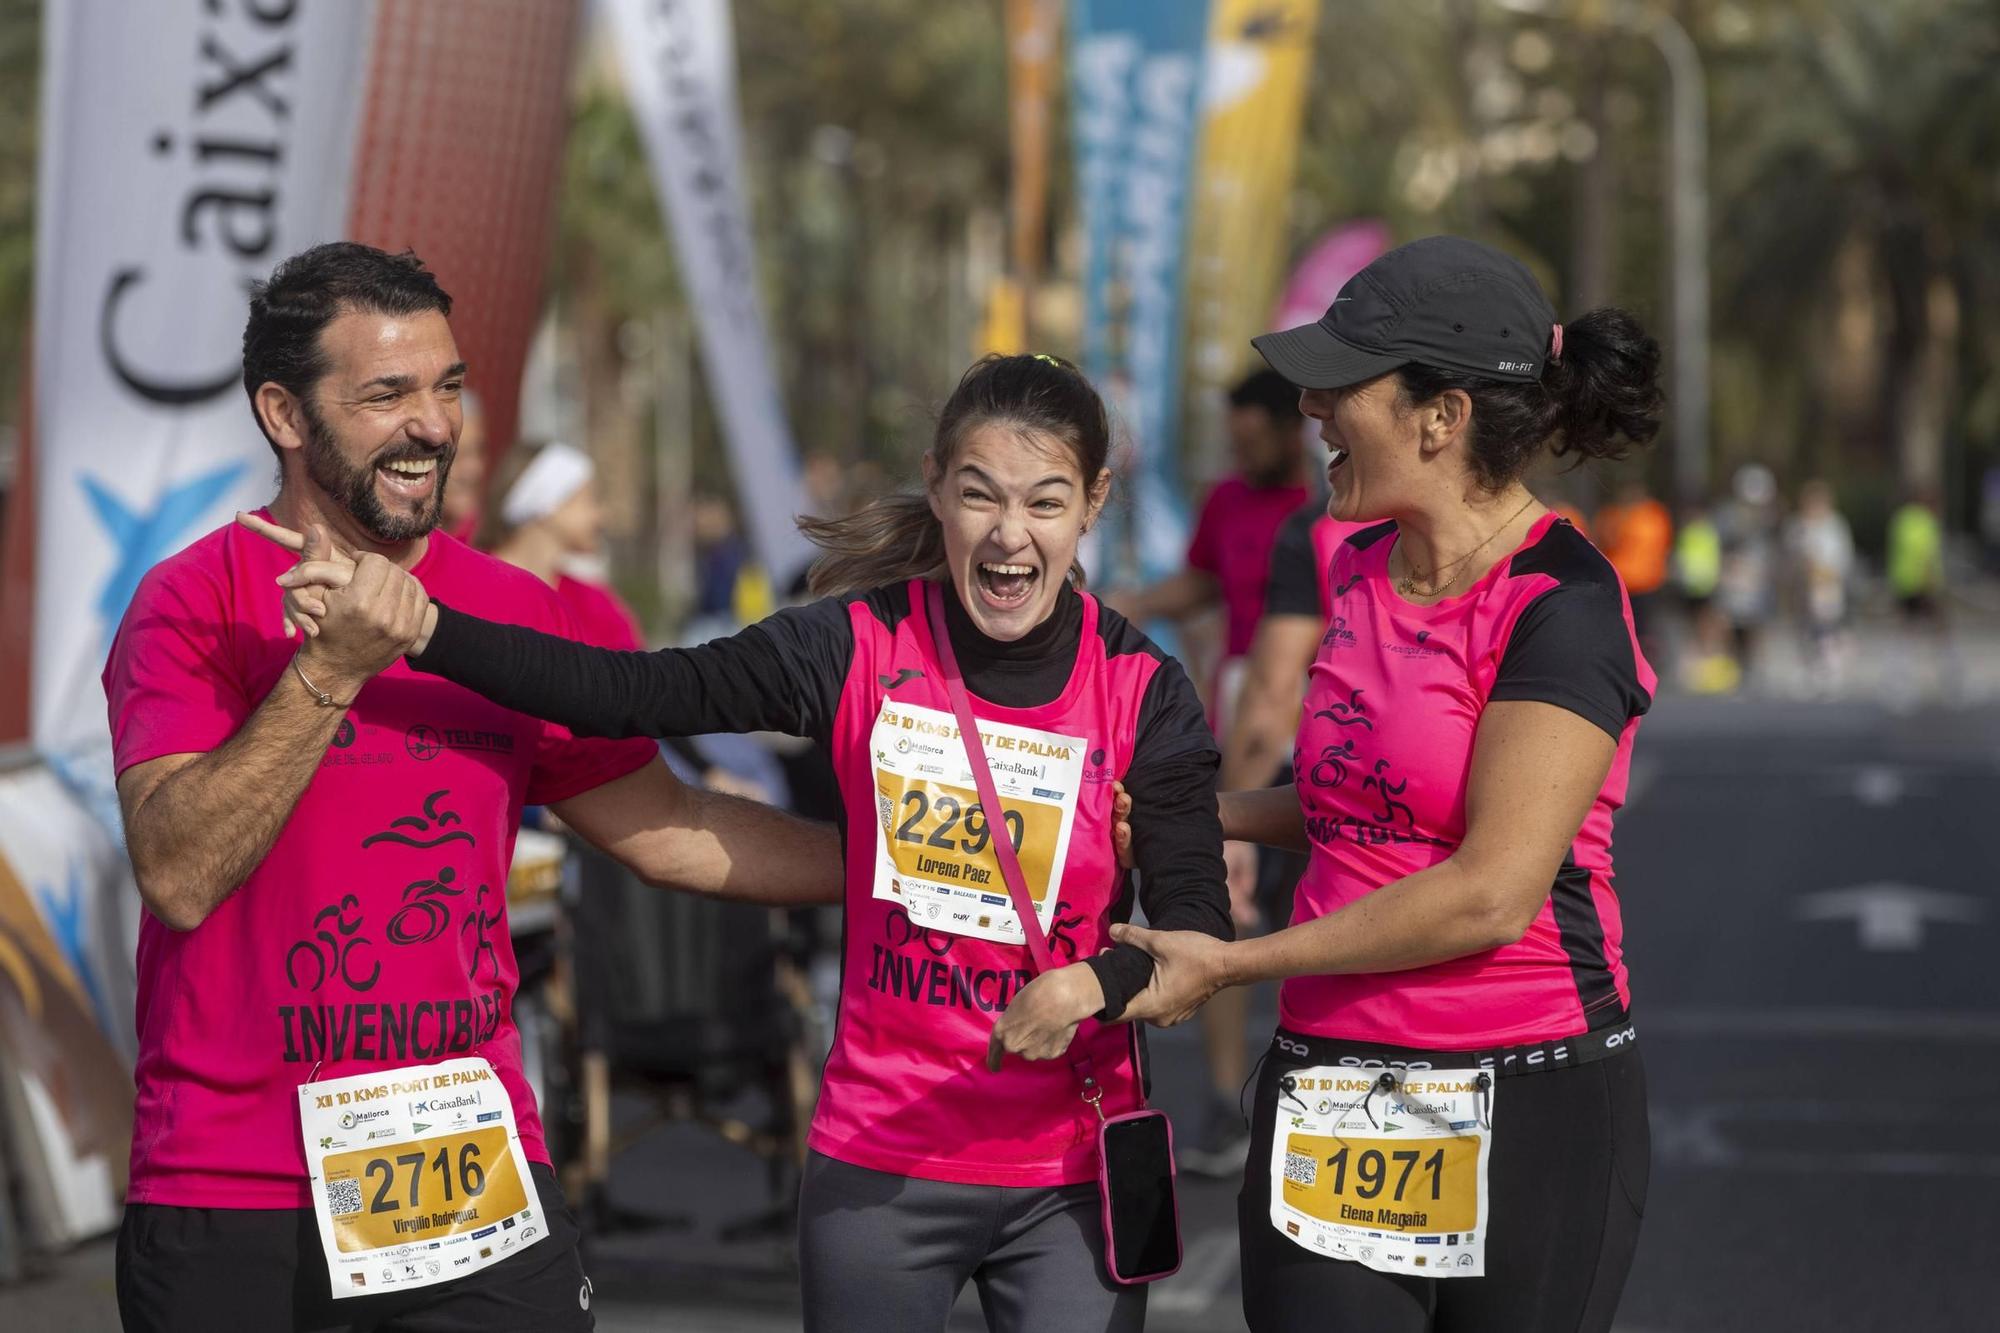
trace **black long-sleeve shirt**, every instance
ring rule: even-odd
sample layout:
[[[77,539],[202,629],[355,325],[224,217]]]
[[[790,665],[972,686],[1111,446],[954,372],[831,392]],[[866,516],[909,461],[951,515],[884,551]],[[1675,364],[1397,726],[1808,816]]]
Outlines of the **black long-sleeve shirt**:
[[[907,585],[896,585],[783,610],[733,636],[692,648],[645,653],[602,649],[465,615],[440,604],[434,635],[413,668],[447,677],[513,709],[562,724],[578,735],[620,737],[767,730],[808,737],[827,749],[856,644],[848,607],[858,600],[891,627],[908,611]],[[1160,659],[1141,702],[1133,759],[1122,779],[1133,800],[1133,853],[1140,870],[1139,897],[1150,923],[1161,929],[1189,929],[1226,939],[1232,935],[1220,850],[1221,833],[1214,795],[1220,757],[1186,672],[1121,617],[1100,607],[1097,626],[1108,656],[1141,651]],[[976,629],[953,595],[945,598],[948,631],[969,692],[1003,708],[1037,707],[1057,699],[1070,678],[1081,642],[1084,600],[1066,586],[1050,619],[1011,643],[993,640]],[[1106,997],[1101,1017],[1114,1020],[1151,977],[1152,959],[1134,946],[1120,945],[1089,960]],[[1113,920],[1129,920],[1133,895],[1128,877],[1113,907]]]

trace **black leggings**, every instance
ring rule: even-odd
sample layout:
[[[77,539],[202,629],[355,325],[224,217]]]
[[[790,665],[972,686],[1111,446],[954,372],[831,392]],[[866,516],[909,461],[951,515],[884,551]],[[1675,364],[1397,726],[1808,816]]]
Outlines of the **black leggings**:
[[[1496,1088],[1489,1168],[1489,1229],[1483,1278],[1438,1279],[1393,1275],[1309,1251],[1277,1230],[1270,1220],[1270,1162],[1280,1077],[1296,1066],[1267,1057],[1260,1068],[1239,1218],[1244,1312],[1252,1333],[1599,1333],[1609,1330],[1636,1247],[1646,1197],[1650,1150],[1643,1065],[1635,1048],[1598,1062],[1502,1079]],[[1408,1058],[1413,1052],[1376,1052],[1376,1059]]]

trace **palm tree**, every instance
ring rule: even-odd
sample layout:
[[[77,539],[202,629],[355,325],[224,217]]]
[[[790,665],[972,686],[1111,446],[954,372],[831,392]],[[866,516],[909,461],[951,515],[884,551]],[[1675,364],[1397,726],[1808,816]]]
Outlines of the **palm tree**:
[[[2000,79],[2000,15],[1978,0],[1907,0],[1893,5],[1835,0],[1776,17],[1762,49],[1721,64],[1717,195],[1724,201],[1714,238],[1721,323],[1779,386],[1799,395],[1808,426],[1823,402],[1851,461],[1887,465],[1905,489],[1927,489],[1945,482],[1946,439],[1962,427],[1966,372],[1990,376],[1970,349],[1991,342],[2000,268],[1992,252],[2000,233]],[[1767,397],[1756,407],[1755,430],[1784,419]]]

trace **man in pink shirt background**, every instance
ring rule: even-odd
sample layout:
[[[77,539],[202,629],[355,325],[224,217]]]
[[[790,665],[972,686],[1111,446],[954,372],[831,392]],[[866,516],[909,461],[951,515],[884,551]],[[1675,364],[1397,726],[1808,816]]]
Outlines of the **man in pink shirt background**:
[[[1234,701],[1231,697],[1236,665],[1247,655],[1262,613],[1271,550],[1282,523],[1310,497],[1297,390],[1273,372],[1265,369],[1247,377],[1230,390],[1226,422],[1232,471],[1216,482],[1202,501],[1183,570],[1145,588],[1111,594],[1106,600],[1137,624],[1157,619],[1188,620],[1219,607],[1223,614],[1223,645],[1217,670],[1207,691],[1211,718],[1220,736]]]
[[[126,1328],[517,1327],[590,1328],[589,1291],[526,1081],[510,1009],[518,976],[505,914],[506,873],[522,803],[548,803],[576,830],[652,882],[778,904],[838,896],[838,845],[829,830],[674,781],[650,742],[582,740],[404,665],[426,598],[381,596],[393,564],[419,574],[432,594],[495,617],[567,634],[573,621],[548,586],[436,531],[461,423],[462,363],[447,321],[451,301],[415,257],[339,242],[288,259],[253,294],[245,341],[245,386],[282,476],[268,516],[308,536],[309,551],[348,550],[360,562],[352,586],[328,594],[318,632],[292,638],[274,581],[292,558],[235,526],[212,532],[148,572],[127,612],[105,671],[127,843],[146,908],[139,947],[137,1098],[128,1205],[118,1249],[118,1295]],[[466,1057],[485,1059],[505,1090],[550,1234],[464,1279],[333,1301],[309,1189],[296,1092],[300,1084]]]

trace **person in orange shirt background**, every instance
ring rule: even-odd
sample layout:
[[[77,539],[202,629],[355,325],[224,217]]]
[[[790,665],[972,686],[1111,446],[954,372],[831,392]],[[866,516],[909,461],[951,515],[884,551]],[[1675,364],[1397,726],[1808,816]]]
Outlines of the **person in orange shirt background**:
[[[1595,543],[1618,572],[1629,593],[1634,625],[1643,652],[1655,662],[1662,660],[1657,635],[1661,595],[1670,575],[1674,526],[1667,507],[1650,494],[1643,479],[1633,477],[1620,483],[1613,501],[1599,509],[1595,522]]]

